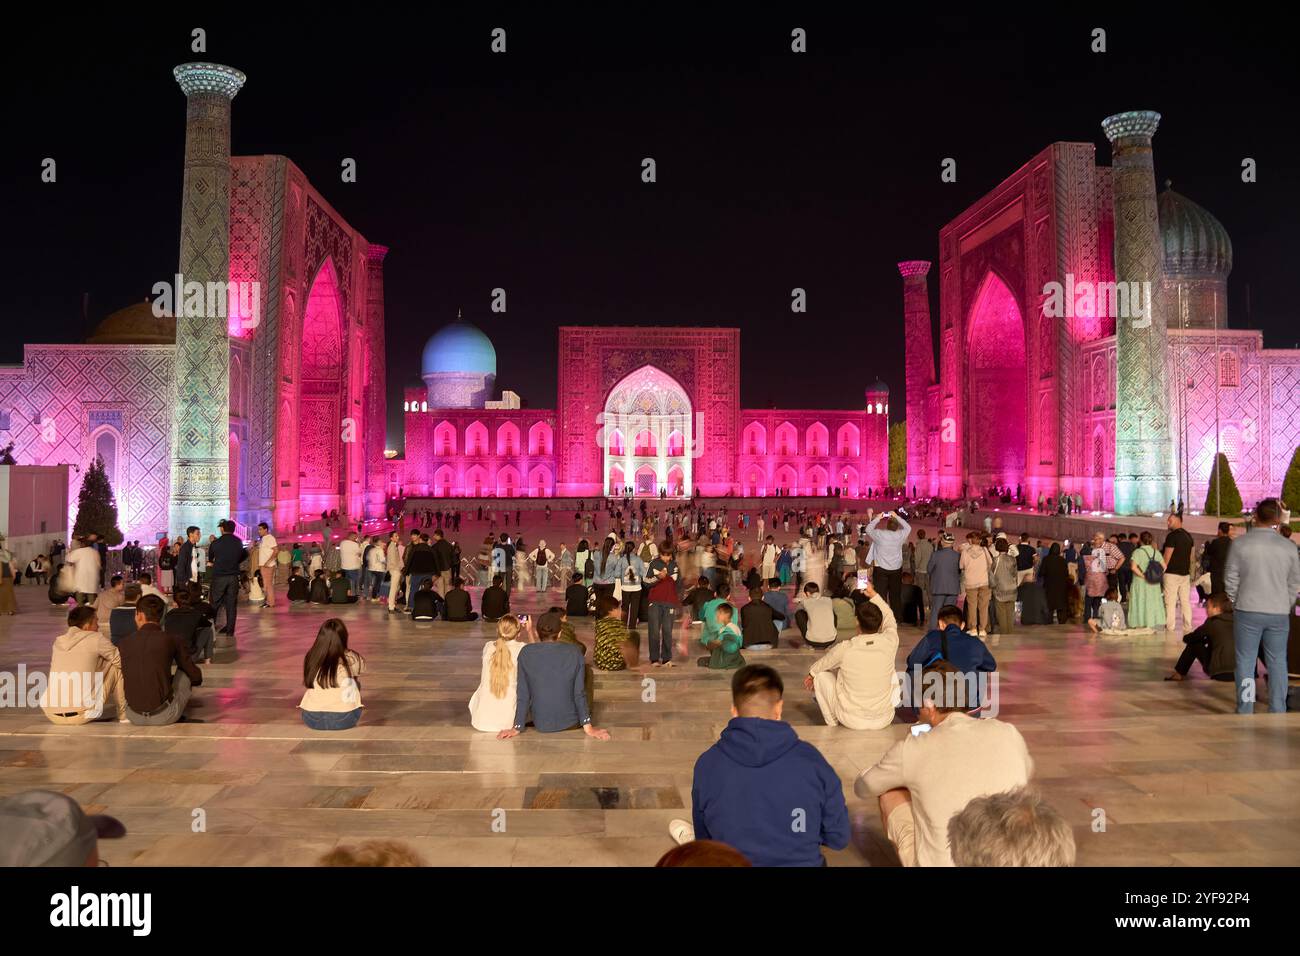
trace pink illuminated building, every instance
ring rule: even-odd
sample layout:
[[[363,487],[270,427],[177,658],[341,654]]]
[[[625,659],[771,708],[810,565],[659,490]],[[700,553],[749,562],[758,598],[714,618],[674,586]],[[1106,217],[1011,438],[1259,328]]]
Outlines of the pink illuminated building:
[[[924,261],[901,262],[906,330],[907,490],[953,498],[992,486],[1021,487],[1028,498],[1079,492],[1090,510],[1116,509],[1116,407],[1121,385],[1116,322],[1145,322],[1117,309],[1113,297],[1117,234],[1110,167],[1097,165],[1093,144],[1059,142],[1047,147],[940,231],[937,269]],[[1156,359],[1165,365],[1169,446],[1164,452],[1178,474],[1156,507],[1180,496],[1189,510],[1202,507],[1217,448],[1227,455],[1245,503],[1276,494],[1300,436],[1300,352],[1263,349],[1261,332],[1228,328],[1226,288],[1233,257],[1228,233],[1210,213],[1167,187],[1157,196],[1158,222],[1151,258],[1164,265],[1151,296],[1165,317]],[[939,285],[938,343],[932,340],[928,284],[932,276]]]
[[[423,387],[409,387],[404,394],[405,457],[386,462],[387,490],[392,495],[441,498],[597,496],[630,493],[639,496],[743,495],[759,497],[777,494],[858,496],[887,482],[889,390],[879,381],[867,389],[865,407],[851,410],[742,409],[739,405],[739,329],[715,328],[564,327],[559,330],[557,354],[560,358],[557,410],[503,407],[490,399],[496,378],[495,350],[484,333],[459,320],[438,331],[424,348]]]

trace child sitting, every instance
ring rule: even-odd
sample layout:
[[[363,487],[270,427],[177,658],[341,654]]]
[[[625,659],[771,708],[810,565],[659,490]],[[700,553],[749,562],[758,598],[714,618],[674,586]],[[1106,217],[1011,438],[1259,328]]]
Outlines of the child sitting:
[[[731,604],[724,602],[717,605],[714,611],[718,635],[707,644],[711,655],[697,659],[698,665],[712,669],[736,669],[745,665],[745,660],[740,652],[743,641],[741,630],[733,621],[734,609]]]
[[[597,599],[595,630],[595,648],[593,656],[593,663],[596,668],[609,671],[623,670],[627,668],[627,661],[624,655],[624,645],[629,641],[629,633],[621,615],[621,603],[611,595],[603,594]]]
[[[307,602],[310,597],[310,583],[299,566],[295,566],[289,579],[287,592],[289,601],[297,603]]]
[[[330,592],[329,603],[340,604],[356,603],[359,597],[352,593],[350,581],[341,570],[333,571],[333,578],[330,582]]]
[[[687,593],[683,601],[683,607],[691,607],[691,615],[690,624],[694,626],[703,624],[703,616],[702,612],[705,604],[715,596],[709,585],[709,579],[705,576],[699,576],[696,587]]]
[[[325,570],[317,568],[314,572],[309,594],[310,602],[314,604],[330,604],[330,588],[329,583],[325,576]]]
[[[1121,637],[1154,633],[1152,628],[1127,628],[1125,610],[1118,598],[1118,590],[1112,587],[1107,589],[1098,611],[1098,616],[1087,621],[1088,628],[1095,634],[1113,637]]]

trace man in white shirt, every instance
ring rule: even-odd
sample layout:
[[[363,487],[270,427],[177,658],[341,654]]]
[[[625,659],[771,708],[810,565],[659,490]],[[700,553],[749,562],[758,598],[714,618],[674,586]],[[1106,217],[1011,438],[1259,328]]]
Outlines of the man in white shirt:
[[[872,542],[871,554],[874,565],[873,582],[885,597],[891,609],[896,615],[901,613],[903,548],[912,530],[907,521],[893,511],[889,511],[873,518],[867,527],[867,533]],[[883,520],[885,527],[878,527]]]
[[[815,582],[810,581],[804,585],[802,596],[796,598],[797,609],[795,615],[796,624],[808,645],[823,650],[835,643],[837,635],[832,599],[820,593],[820,589]]]
[[[264,596],[263,608],[272,608],[275,603],[275,577],[277,568],[278,550],[278,543],[275,537],[271,534],[269,526],[265,521],[258,525],[259,536],[257,555],[257,565],[261,571]]]
[[[349,580],[354,594],[360,594],[360,587],[362,549],[356,538],[356,532],[350,532],[339,545],[340,568]]]
[[[881,597],[869,584],[865,591],[869,600],[857,606],[858,634],[849,640],[839,643],[813,663],[804,682],[805,689],[812,690],[827,726],[843,725],[855,730],[877,730],[889,726],[894,719],[899,683],[894,663],[899,641],[895,616]]]
[[[976,719],[963,712],[969,704],[957,688],[965,685],[954,665],[941,660],[923,670],[919,723],[856,780],[855,792],[861,799],[877,798],[885,832],[896,848],[904,866],[953,866],[948,839],[948,824],[971,800],[1025,786],[1033,773],[1033,763],[1021,733],[1012,725],[993,718]]]
[[[152,574],[148,572],[144,572],[139,575],[137,582],[141,588],[141,596],[153,595],[162,600],[166,607],[170,602],[169,598],[154,586]]]
[[[773,536],[769,535],[762,546],[759,556],[760,573],[763,580],[766,581],[777,576],[776,567],[776,562],[779,555],[779,549],[775,546]],[[760,526],[763,520],[759,518]]]
[[[96,597],[99,587],[101,562],[98,550],[83,539],[79,542],[81,546],[68,553],[66,562],[73,567],[76,603],[80,605],[88,604]]]

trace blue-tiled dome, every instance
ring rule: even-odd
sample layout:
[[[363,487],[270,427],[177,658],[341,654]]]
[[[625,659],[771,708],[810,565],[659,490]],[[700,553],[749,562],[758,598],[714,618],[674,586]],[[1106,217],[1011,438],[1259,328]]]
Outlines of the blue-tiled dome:
[[[422,375],[450,373],[496,375],[496,356],[494,347],[486,335],[475,326],[459,319],[438,330],[425,344],[422,357]]]

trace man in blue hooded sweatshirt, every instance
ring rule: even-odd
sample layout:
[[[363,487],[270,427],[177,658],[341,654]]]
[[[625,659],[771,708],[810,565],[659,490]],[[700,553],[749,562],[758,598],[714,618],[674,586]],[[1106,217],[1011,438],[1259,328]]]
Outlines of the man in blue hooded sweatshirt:
[[[996,671],[996,660],[982,640],[962,630],[963,613],[957,606],[948,604],[937,611],[938,629],[929,631],[911,651],[906,660],[906,684],[911,685],[926,666],[940,659],[947,660],[965,680],[968,691],[967,710],[976,709],[986,702],[981,700],[979,673]]]
[[[759,664],[741,667],[732,678],[732,718],[716,743],[696,761],[692,793],[693,821],[673,820],[669,832],[678,843],[708,839],[731,845],[757,866],[825,866],[820,846],[840,850],[848,845],[851,830],[840,777],[814,746],[801,740],[783,718],[783,681],[773,668]]]

